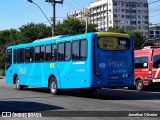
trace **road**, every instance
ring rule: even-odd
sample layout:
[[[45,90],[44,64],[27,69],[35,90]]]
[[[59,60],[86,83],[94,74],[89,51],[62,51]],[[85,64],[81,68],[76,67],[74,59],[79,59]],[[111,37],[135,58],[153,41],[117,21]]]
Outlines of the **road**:
[[[83,115],[84,116],[86,116],[85,119],[91,119],[90,114],[93,115],[92,120],[97,120],[97,118],[100,119],[105,120],[103,119],[108,119],[108,117],[98,117],[99,114],[98,111],[103,111],[101,114],[105,111],[107,114],[111,116],[110,118],[111,120],[120,117],[119,119],[149,119],[147,120],[154,119],[160,119],[157,117],[150,117],[152,116],[146,117],[123,117],[123,112],[124,114],[135,113],[142,114],[147,112],[148,114],[154,113],[158,115],[160,118],[160,112],[156,112],[160,110],[160,92],[156,91],[151,91],[139,92],[130,90],[120,89],[108,89],[98,90],[98,92],[89,97],[80,96],[75,90],[74,92],[68,91],[66,92],[61,95],[58,95],[54,96],[50,94],[48,89],[34,88],[27,88],[24,90],[16,90],[14,85],[9,85],[5,84],[5,77],[4,79],[0,79],[0,112],[4,112],[2,111],[9,112],[31,112],[35,113],[37,112],[44,113],[45,117],[50,116],[55,117],[56,120],[62,119],[66,119],[67,114],[68,116],[67,119],[83,119]],[[82,112],[82,116],[78,114],[81,112],[77,112],[77,117],[73,117],[76,115],[74,113],[72,117],[71,111],[90,111],[92,112],[86,112],[86,115]],[[58,114],[50,111],[58,111],[59,113],[59,115],[55,116],[52,115]],[[69,113],[65,112],[63,115],[64,110],[65,111],[71,112]],[[114,117],[114,114],[116,114],[116,117]],[[48,117],[49,120],[52,117]],[[115,111],[113,112],[108,112],[110,111]],[[62,113],[60,112],[59,111],[63,111]],[[1,113],[0,113],[1,116],[3,114]],[[64,116],[65,117],[60,117],[60,116]],[[124,112],[127,111],[129,112]]]

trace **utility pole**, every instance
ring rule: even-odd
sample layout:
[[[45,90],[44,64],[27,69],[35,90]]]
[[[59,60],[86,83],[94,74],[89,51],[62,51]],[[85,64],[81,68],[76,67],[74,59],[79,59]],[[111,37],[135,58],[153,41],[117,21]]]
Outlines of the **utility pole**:
[[[52,26],[52,36],[56,35],[55,34],[55,25],[56,17],[55,19],[56,14],[55,16],[56,12],[56,3],[63,4],[63,0],[59,1],[53,0],[45,0],[45,2],[51,3],[53,7],[53,14],[52,23],[53,21]]]
[[[109,13],[108,8],[108,0],[107,3],[107,32],[109,28],[109,21],[108,14],[109,14],[108,11]]]
[[[86,21],[85,32],[86,34],[88,31],[88,18],[90,15],[90,13],[88,12],[83,15],[86,17]]]

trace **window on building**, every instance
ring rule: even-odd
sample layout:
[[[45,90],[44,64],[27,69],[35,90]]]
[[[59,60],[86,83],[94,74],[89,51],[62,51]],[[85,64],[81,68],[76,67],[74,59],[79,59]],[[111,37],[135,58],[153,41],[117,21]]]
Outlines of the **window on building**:
[[[126,2],[125,5],[127,7],[129,7],[129,3]]]
[[[117,2],[113,2],[113,6],[117,6]]]
[[[154,34],[154,31],[150,31],[150,34]]]
[[[156,31],[155,30],[156,34],[160,34],[160,31]]]

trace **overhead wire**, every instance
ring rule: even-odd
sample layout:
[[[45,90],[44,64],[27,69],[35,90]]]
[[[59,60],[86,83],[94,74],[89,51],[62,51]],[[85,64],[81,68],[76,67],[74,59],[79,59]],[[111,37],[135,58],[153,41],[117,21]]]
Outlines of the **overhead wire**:
[[[65,4],[67,1],[67,5],[73,9],[75,12],[76,8],[77,10],[78,8],[74,6],[71,2],[68,1],[70,0],[64,0],[66,1]]]
[[[147,4],[151,4],[159,2],[160,0],[156,0],[154,1]]]
[[[29,15],[33,14],[32,11],[33,13],[33,9],[31,10],[27,11],[29,10],[23,12],[18,12],[18,15],[16,11],[14,11],[9,14],[5,16],[3,16],[3,19],[5,22],[6,20],[7,19],[4,20],[4,18],[7,18],[8,16],[12,16],[12,20],[13,22],[14,18],[22,18],[22,16],[26,16],[28,14]],[[65,2],[65,4],[75,11],[77,8],[78,7],[74,7],[76,6],[72,4],[74,3],[72,3],[68,0],[63,1]],[[153,1],[148,3],[149,5],[154,4],[160,2],[160,0],[155,0]],[[151,13],[155,12],[153,13],[158,12],[160,11],[159,7],[158,9],[154,9],[148,12],[153,12]],[[79,4],[76,0],[74,0],[75,3],[82,8],[83,6]],[[158,14],[150,16],[151,17],[159,16],[160,14]],[[59,18],[67,18],[65,17],[56,17]],[[93,0],[90,1],[93,2]],[[18,10],[21,11],[23,10]],[[23,13],[25,12],[25,14]],[[15,13],[17,14],[14,14]],[[2,19],[1,20],[2,22]]]

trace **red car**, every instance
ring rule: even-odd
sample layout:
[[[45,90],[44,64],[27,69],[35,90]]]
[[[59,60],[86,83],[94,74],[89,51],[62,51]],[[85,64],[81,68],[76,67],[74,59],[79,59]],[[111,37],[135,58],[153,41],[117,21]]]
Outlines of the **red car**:
[[[156,85],[160,85],[160,46],[159,48],[157,47],[145,47],[144,49],[140,50],[136,50],[134,51],[135,65],[135,85],[137,90],[140,91],[147,87],[154,87]]]

